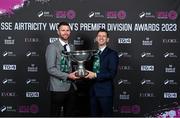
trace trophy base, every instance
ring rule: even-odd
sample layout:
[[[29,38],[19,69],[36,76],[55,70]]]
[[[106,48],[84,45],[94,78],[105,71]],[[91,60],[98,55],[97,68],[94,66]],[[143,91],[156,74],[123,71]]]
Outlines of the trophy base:
[[[75,74],[76,78],[77,77],[83,78],[89,74],[90,73],[86,71],[82,72],[84,71],[77,71]]]

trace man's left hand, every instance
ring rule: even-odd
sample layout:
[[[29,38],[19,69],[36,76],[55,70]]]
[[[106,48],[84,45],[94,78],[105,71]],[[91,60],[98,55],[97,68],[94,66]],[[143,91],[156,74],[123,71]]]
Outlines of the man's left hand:
[[[96,73],[95,73],[91,71],[86,70],[88,73],[88,75],[84,77],[87,78],[92,79],[96,77]]]

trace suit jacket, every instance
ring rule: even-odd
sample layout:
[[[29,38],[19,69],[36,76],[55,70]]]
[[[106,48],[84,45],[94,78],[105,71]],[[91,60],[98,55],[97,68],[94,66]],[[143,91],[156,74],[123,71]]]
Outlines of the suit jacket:
[[[69,74],[61,71],[60,70],[60,61],[62,54],[62,52],[64,49],[62,45],[58,39],[57,41],[53,42],[53,43],[48,45],[46,51],[46,55],[45,53],[46,60],[47,70],[50,76],[50,79],[48,87],[50,91],[57,91],[55,92],[62,91],[68,91],[70,88],[71,84],[71,82],[76,90],[76,85],[71,81],[67,79],[68,75]],[[74,50],[74,46],[72,45],[70,45],[70,50]],[[71,61],[69,58],[69,62]],[[69,66],[71,67],[70,64]]]
[[[112,96],[113,92],[112,93],[113,89],[113,79],[115,76],[116,75],[119,61],[118,54],[117,52],[107,47],[106,47],[102,53],[100,55],[100,71],[101,72],[97,73],[97,78],[93,79],[92,82],[92,86],[90,90],[90,95],[93,96]]]

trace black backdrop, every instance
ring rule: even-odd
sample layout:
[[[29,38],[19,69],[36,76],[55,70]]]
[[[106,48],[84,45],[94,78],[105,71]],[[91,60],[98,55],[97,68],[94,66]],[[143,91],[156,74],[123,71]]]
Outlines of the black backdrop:
[[[49,116],[49,95],[46,89],[48,78],[44,56],[47,45],[57,39],[56,28],[57,22],[66,21],[70,23],[72,31],[71,42],[75,45],[77,49],[93,49],[95,46],[94,40],[96,32],[99,28],[106,28],[110,34],[110,41],[109,46],[119,52],[119,60],[120,60],[117,77],[114,80],[115,91],[114,89],[114,116],[149,116],[153,114],[161,113],[163,109],[168,108],[167,111],[173,110],[174,107],[178,109],[179,95],[179,51],[179,40],[180,36],[179,29],[180,21],[179,17],[180,9],[180,0],[158,0],[154,1],[134,0],[105,0],[101,1],[93,0],[78,0],[74,1],[66,0],[26,0],[19,9],[9,9],[3,13],[3,4],[1,0],[0,5],[0,15],[0,40],[1,54],[0,89],[1,94],[0,103],[1,116]],[[78,82],[79,87],[78,114],[88,116],[88,96],[86,87],[88,82],[84,81]],[[178,116],[180,111],[174,110],[171,115]],[[16,4],[22,2],[22,0],[15,0]],[[12,0],[6,4],[13,4]],[[170,115],[168,111],[165,115]]]

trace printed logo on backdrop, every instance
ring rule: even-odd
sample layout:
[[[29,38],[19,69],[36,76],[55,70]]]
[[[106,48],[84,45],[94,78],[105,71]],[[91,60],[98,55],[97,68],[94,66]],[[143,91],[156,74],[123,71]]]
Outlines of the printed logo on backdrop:
[[[15,57],[16,55],[14,52],[10,51],[4,51],[2,55],[4,57]]]
[[[172,10],[170,11],[157,11],[156,14],[156,18],[159,19],[163,19],[176,20],[178,15],[176,11]]]
[[[171,79],[168,79],[164,80],[163,84],[166,85],[177,85],[178,84],[175,80]]]
[[[37,84],[39,84],[39,81],[37,79],[33,78],[28,78],[25,82],[26,85]]]
[[[53,14],[50,13],[50,11],[42,11],[42,10],[38,12],[37,15],[39,18],[44,17],[53,17]]]
[[[149,37],[146,37],[146,39],[142,41],[142,45],[147,46],[151,46],[153,42],[152,39],[151,41]]]
[[[141,11],[143,12],[139,13],[139,17],[140,19],[145,18],[155,18],[155,16],[150,12]]]
[[[49,43],[52,43],[59,39],[60,38],[54,37],[50,37],[49,39]]]
[[[17,112],[18,111],[20,113],[34,113],[34,114],[39,112],[39,106],[37,104],[33,104],[31,105],[22,105],[18,106]]]
[[[29,98],[35,98],[39,97],[39,92],[26,92],[26,97]]]
[[[99,11],[91,11],[88,15],[89,18],[104,18],[104,15]]]
[[[31,65],[27,67],[27,72],[38,72],[38,66],[34,65],[36,64],[31,64]]]
[[[166,38],[163,38],[162,41],[163,44],[175,44],[179,43],[177,39],[169,38],[170,39]]]
[[[37,52],[33,51],[29,51],[26,53],[26,57],[29,57],[27,58],[32,57],[39,57],[39,54]]]
[[[118,55],[119,58],[128,58],[133,57],[127,52],[119,52]]]
[[[142,58],[153,58],[155,56],[150,52],[142,52],[141,55]]]
[[[152,80],[146,79],[142,79],[140,82],[141,85],[154,85],[155,84]]]
[[[79,36],[77,37],[76,38],[73,42],[75,46],[83,46],[84,44],[84,40],[80,37]]]
[[[4,39],[4,44],[7,45],[14,45],[15,44],[15,40],[16,39],[12,38],[12,36],[8,36],[8,37]]]
[[[125,91],[123,91],[123,92],[119,94],[119,99],[122,100],[129,100],[130,98],[130,94]]]
[[[168,65],[168,67],[165,67],[165,72],[168,73],[176,73],[176,68],[172,65]]]
[[[154,71],[154,65],[141,65],[141,71]]]
[[[175,53],[171,52],[167,52],[163,54],[164,58],[177,58],[177,55]]]
[[[177,92],[164,92],[164,98],[170,99],[173,98],[177,98]]]
[[[141,108],[140,105],[125,105],[121,104],[120,106],[119,104],[118,111],[118,112],[122,113],[126,113],[139,114],[141,112]]]
[[[55,18],[62,19],[70,19],[71,20],[76,18],[76,12],[73,10],[57,10],[59,11],[55,11]]]
[[[10,70],[15,71],[16,69],[16,65],[14,64],[3,64],[3,70],[5,70],[9,71]]]
[[[118,10],[120,11],[107,11],[106,14],[106,18],[109,19],[117,19],[124,20],[126,17],[126,11],[122,10]]]
[[[8,106],[4,105],[1,105],[0,108],[1,113],[6,112],[16,112],[16,108],[15,110],[14,106],[6,105]]]
[[[155,97],[154,93],[152,92],[141,92],[140,94],[139,92],[139,97],[142,98],[151,98]]]
[[[118,85],[123,85],[121,84],[126,85],[130,85],[131,83],[129,80],[125,79],[122,79],[118,80]]]
[[[17,96],[16,93],[17,92],[1,92],[1,97],[13,97]]]
[[[119,70],[128,71],[133,70],[132,66],[126,65],[122,65],[124,66],[119,65]]]
[[[118,38],[118,44],[131,44],[131,38]]]
[[[139,12],[139,17],[140,19],[144,18],[148,18],[161,19],[176,20],[178,15],[176,11],[172,10],[170,11],[156,11],[155,13],[143,11],[140,13]]]
[[[16,81],[14,79],[8,78],[4,78],[2,81],[3,86],[4,85],[11,84],[16,84]]]
[[[35,37],[37,38],[33,37],[26,37],[24,40],[25,43],[36,43],[40,42],[39,38]]]

